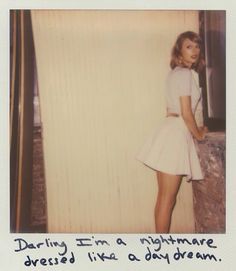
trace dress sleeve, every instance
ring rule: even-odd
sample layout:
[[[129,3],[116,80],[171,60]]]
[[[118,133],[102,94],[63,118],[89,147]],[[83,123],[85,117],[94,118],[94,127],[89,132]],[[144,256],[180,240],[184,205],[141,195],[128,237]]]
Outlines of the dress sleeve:
[[[192,79],[191,72],[190,70],[186,68],[181,68],[183,69],[178,70],[175,75],[174,81],[175,85],[176,93],[178,96],[191,96],[191,84]]]

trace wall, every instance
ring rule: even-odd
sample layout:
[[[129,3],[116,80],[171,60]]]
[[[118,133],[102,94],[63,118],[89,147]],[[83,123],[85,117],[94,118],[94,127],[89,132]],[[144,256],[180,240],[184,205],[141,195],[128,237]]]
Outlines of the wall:
[[[135,156],[145,139],[165,115],[164,86],[165,78],[169,68],[170,52],[177,35],[184,30],[198,30],[198,13],[193,11],[131,11],[33,10],[32,17],[38,74],[39,93],[41,110],[47,195],[48,232],[154,232],[154,218],[153,213],[157,191],[155,172],[136,161]],[[191,184],[184,182],[181,189],[172,225],[172,232],[194,232]]]
[[[225,165],[226,159],[225,132],[212,132],[208,133],[204,141],[198,142],[198,150],[201,164],[205,177],[203,181],[195,182],[193,184],[194,205],[195,217],[195,224],[196,226],[195,231],[198,233],[225,233],[226,227],[226,194]]]
[[[10,79],[10,137],[10,227],[12,232],[24,232],[29,230],[30,222],[30,211],[32,179],[33,135],[33,95],[34,73],[34,53],[32,31],[29,11],[15,10],[10,11],[11,54]]]

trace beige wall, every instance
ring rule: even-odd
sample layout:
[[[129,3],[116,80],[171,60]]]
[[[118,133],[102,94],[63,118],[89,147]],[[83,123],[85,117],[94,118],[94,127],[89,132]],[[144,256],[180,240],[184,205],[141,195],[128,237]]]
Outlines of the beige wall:
[[[169,68],[170,51],[177,34],[186,30],[198,30],[198,13],[193,11],[59,11],[33,10],[32,15],[38,73],[39,91],[43,129],[43,137],[47,192],[48,218],[48,232],[154,232],[154,222],[153,211],[157,192],[155,172],[136,161],[135,156],[146,137],[165,115],[164,88],[164,80]],[[189,232],[193,231],[193,223],[191,185],[184,182],[181,191],[171,230]]]

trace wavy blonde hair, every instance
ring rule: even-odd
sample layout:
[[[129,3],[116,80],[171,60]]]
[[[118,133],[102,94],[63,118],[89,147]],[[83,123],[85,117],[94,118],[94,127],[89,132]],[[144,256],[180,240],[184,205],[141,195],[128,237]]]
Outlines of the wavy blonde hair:
[[[178,36],[174,46],[172,50],[171,57],[170,66],[173,70],[176,66],[185,67],[186,67],[185,64],[180,61],[181,51],[183,43],[185,39],[188,39],[198,44],[200,48],[200,54],[197,62],[192,65],[191,69],[193,69],[197,72],[200,72],[203,68],[205,65],[205,63],[202,50],[202,41],[200,37],[197,33],[191,31],[187,31],[182,33]]]

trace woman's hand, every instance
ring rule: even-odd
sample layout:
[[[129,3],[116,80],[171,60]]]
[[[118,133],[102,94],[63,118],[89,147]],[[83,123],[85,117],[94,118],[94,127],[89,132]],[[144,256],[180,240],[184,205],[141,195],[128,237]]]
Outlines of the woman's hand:
[[[204,140],[206,133],[209,131],[207,127],[205,126],[201,127],[198,127],[199,133],[200,134],[198,138],[196,139],[200,141],[203,140]]]

